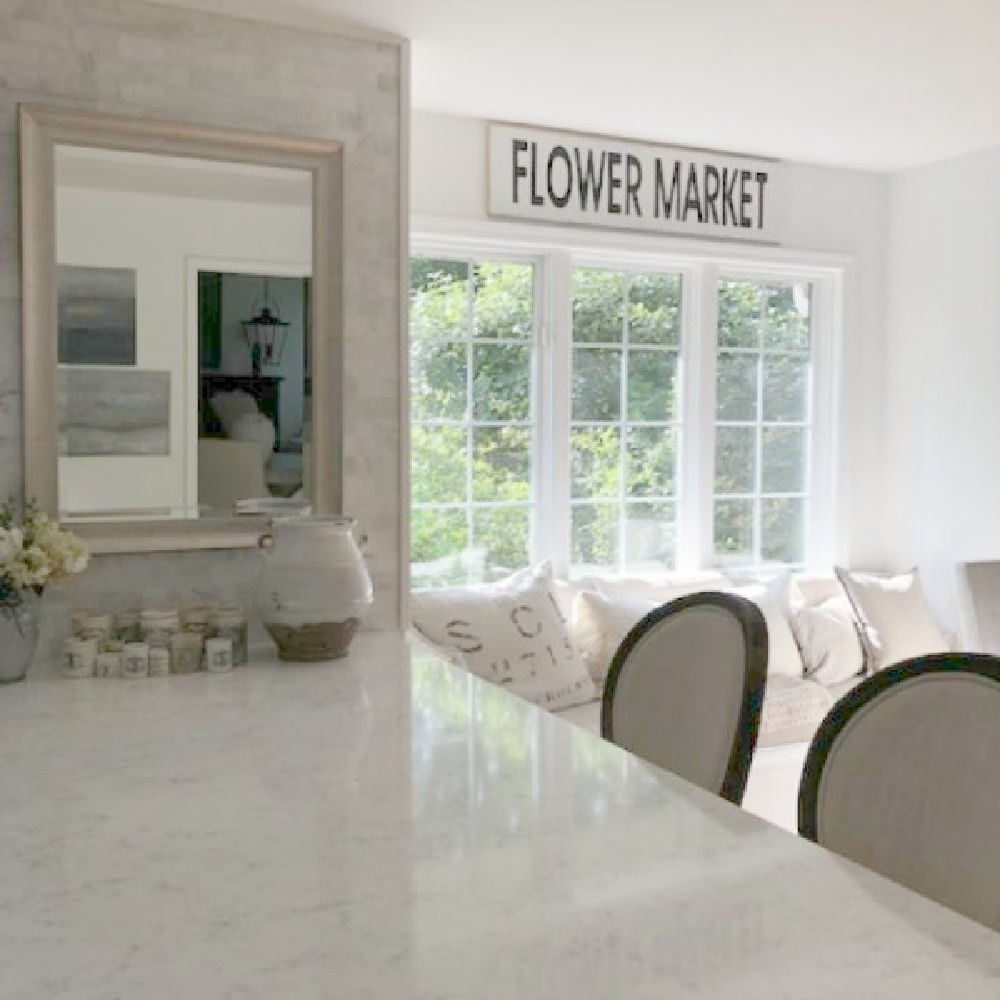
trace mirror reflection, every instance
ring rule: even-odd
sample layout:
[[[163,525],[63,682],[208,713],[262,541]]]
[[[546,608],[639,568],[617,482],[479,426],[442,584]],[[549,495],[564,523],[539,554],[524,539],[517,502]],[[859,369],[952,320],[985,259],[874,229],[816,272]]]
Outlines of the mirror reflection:
[[[223,516],[308,503],[312,402],[309,341],[312,232],[310,172],[211,160],[58,145],[55,153],[59,424],[58,493],[60,516],[68,520]]]

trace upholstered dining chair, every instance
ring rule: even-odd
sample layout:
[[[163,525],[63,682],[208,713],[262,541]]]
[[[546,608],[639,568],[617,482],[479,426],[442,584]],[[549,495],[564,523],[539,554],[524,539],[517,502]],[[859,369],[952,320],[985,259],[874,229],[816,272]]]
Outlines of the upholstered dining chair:
[[[755,604],[736,594],[705,591],[683,596],[648,613],[630,631],[615,654],[606,681],[601,709],[601,734],[610,741],[734,803],[741,803],[757,738],[766,680],[768,654],[767,631],[764,615]]]
[[[958,603],[962,632],[963,648],[974,651],[1000,655],[1000,560],[961,562],[957,564]]]
[[[835,704],[813,738],[803,771],[799,796],[799,828],[801,835],[986,925],[1000,931],[1000,663],[1000,659],[986,654],[944,653],[905,660],[863,681]]]

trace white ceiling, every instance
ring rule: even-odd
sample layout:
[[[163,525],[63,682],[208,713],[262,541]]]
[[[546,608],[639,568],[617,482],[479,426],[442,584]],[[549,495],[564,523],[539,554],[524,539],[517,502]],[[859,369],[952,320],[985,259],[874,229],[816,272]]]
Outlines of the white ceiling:
[[[166,0],[176,6],[195,7],[295,23],[321,23],[331,15],[412,39],[412,104],[415,109],[508,120],[881,171],[895,171],[1000,144],[1000,0]]]

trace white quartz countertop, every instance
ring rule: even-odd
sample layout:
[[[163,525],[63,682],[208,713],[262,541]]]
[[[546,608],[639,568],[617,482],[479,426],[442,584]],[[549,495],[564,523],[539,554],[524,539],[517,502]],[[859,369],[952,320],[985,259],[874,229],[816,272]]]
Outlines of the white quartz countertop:
[[[227,675],[195,675],[143,681],[41,680],[0,688],[0,997],[21,1000],[601,1000],[999,1000],[1000,936],[649,767],[596,737],[422,653],[415,653],[397,636],[361,636],[349,660],[323,665],[254,664]]]

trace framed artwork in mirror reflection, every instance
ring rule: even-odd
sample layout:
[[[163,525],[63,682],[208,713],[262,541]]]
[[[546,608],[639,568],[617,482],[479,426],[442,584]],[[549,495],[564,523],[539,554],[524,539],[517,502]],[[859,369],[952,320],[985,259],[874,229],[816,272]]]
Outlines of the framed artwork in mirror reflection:
[[[58,265],[57,272],[58,359],[60,364],[84,364],[134,366],[136,362],[136,269],[69,265]]]

